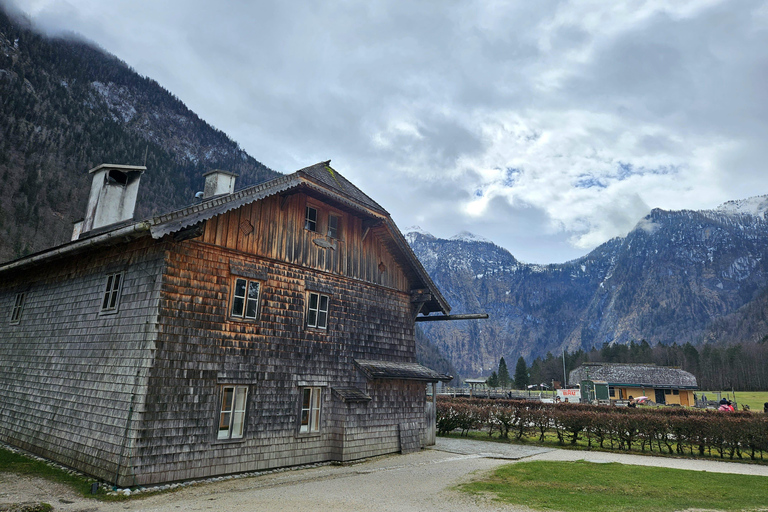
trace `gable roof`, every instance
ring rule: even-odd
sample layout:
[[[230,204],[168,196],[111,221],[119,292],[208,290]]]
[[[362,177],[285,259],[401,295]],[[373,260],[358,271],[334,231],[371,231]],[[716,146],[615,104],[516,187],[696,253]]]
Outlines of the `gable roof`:
[[[613,386],[642,386],[658,388],[693,389],[698,388],[695,376],[690,373],[679,368],[660,366],[653,364],[609,363],[585,363],[569,373],[569,382],[579,382],[583,380],[591,380],[604,381]]]
[[[270,196],[302,192],[322,199],[343,209],[352,211],[364,218],[364,226],[373,231],[382,241],[406,274],[409,280],[418,287],[429,291],[430,298],[425,304],[422,311],[425,315],[431,312],[450,313],[450,307],[413,252],[402,234],[384,209],[330,166],[329,160],[302,169],[293,173],[226,195],[212,197],[200,203],[140,221],[129,221],[83,234],[80,239],[0,265],[0,274],[11,270],[49,261],[55,258],[88,250],[92,247],[118,244],[128,240],[146,236],[158,239],[170,234],[175,234],[214,217]]]

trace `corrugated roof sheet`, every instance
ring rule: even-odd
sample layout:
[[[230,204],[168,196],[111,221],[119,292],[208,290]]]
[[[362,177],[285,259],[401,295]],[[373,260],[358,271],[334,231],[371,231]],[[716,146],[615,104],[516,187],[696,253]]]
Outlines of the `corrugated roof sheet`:
[[[450,381],[453,377],[449,375],[442,374],[436,371],[416,363],[393,362],[389,361],[359,360],[354,360],[358,367],[371,379],[392,379],[417,380],[430,382],[445,381]]]
[[[570,372],[569,382],[579,382],[587,379],[605,381],[612,385],[644,385],[650,387],[665,387],[694,388],[698,387],[695,376],[690,373],[679,368],[667,367],[650,364],[600,363],[587,363]]]

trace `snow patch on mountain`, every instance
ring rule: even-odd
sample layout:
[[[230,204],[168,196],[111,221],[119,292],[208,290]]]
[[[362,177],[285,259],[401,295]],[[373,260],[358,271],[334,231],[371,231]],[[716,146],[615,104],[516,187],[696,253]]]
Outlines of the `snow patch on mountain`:
[[[493,243],[488,239],[483,237],[466,231],[463,231],[449,239],[453,241],[474,242]]]
[[[734,214],[746,214],[764,218],[768,209],[768,195],[762,195],[760,196],[755,196],[745,199],[728,201],[717,207],[715,211],[719,213]]]

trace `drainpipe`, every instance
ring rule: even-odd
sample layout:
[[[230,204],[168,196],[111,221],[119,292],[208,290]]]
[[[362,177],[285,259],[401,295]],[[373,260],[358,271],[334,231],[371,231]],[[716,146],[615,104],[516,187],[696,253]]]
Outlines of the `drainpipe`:
[[[141,371],[138,369],[134,383],[134,388],[132,392],[123,439],[119,458],[115,476],[115,483],[113,490],[117,489],[117,484],[124,457],[129,435],[130,427],[134,410],[134,406],[136,394],[136,389]]]

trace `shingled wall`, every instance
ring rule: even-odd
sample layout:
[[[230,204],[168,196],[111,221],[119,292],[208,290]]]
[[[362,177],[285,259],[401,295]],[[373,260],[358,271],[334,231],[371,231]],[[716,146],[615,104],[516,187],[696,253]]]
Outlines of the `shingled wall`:
[[[334,460],[347,460],[400,451],[401,429],[408,429],[411,439],[421,439],[424,423],[425,388],[422,382],[397,380],[365,381],[352,359],[377,359],[415,362],[415,351],[409,294],[349,278],[314,272],[295,266],[249,256],[211,244],[189,241],[172,246],[167,255],[160,314],[155,364],[150,372],[143,425],[137,439],[133,469],[136,485]],[[222,384],[248,385],[249,389],[244,439],[223,442],[216,439]],[[261,313],[259,322],[230,320],[228,310],[234,273],[245,270],[262,277]],[[322,386],[323,396],[320,434],[298,435],[301,386]],[[331,296],[328,331],[304,328],[307,290],[318,290]],[[346,404],[332,394],[333,386],[354,386],[371,395],[371,402]]]
[[[119,469],[125,475],[133,427],[138,422],[152,356],[156,304],[158,299],[163,253],[159,247],[134,242],[130,247],[106,249],[55,261],[51,264],[5,275],[0,288],[0,310],[5,316],[0,319],[0,440],[113,482]],[[125,271],[119,310],[116,314],[100,315],[106,273]],[[20,321],[14,326],[9,319],[18,292],[25,292],[25,303]]]
[[[0,439],[125,487],[334,460],[350,460],[418,448],[424,443],[424,382],[399,379],[366,379],[353,360],[416,362],[409,279],[379,237],[389,236],[383,224],[365,229],[362,219],[340,209],[345,229],[344,239],[322,244],[323,234],[303,229],[305,195],[297,194],[244,206],[207,221],[203,237],[176,242],[171,234],[162,239],[121,240],[114,248],[93,248],[2,275],[0,306],[7,316],[0,320]],[[241,440],[217,440],[222,385],[248,386],[245,433]],[[233,320],[228,314],[235,275],[261,281],[260,312],[258,321]],[[321,429],[313,435],[299,434],[300,394],[303,386],[322,387]],[[306,301],[309,290],[330,296],[328,329],[305,328]],[[125,271],[118,313],[99,315],[107,273]],[[27,294],[20,324],[8,322],[17,292]],[[359,400],[346,402],[344,396],[332,393],[335,387],[357,390]]]

